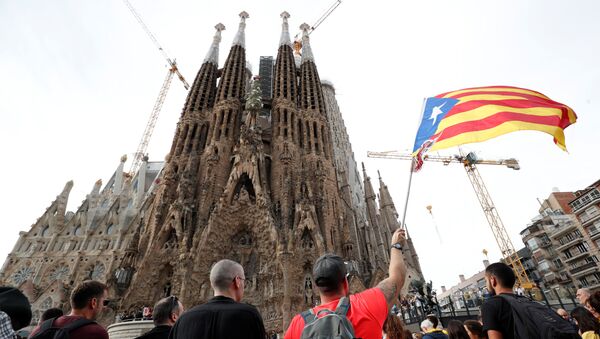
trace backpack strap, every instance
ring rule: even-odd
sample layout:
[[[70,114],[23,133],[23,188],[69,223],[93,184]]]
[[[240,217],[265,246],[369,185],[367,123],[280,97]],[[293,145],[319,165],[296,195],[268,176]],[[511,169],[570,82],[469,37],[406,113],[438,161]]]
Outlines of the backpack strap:
[[[335,310],[335,313],[339,315],[346,316],[348,311],[350,307],[350,303],[349,298],[345,297],[342,297],[338,303],[338,304]]]
[[[309,310],[302,312],[301,315],[304,321],[305,325],[305,326],[311,323],[316,320],[316,316],[311,308]]]
[[[52,328],[53,322],[58,318],[52,318],[44,321],[40,326],[40,328],[38,332],[39,333],[43,332],[51,328]]]

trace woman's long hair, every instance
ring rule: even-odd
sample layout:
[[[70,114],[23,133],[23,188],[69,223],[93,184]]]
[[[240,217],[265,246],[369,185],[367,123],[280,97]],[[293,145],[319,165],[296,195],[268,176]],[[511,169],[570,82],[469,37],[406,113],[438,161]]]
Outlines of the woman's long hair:
[[[448,336],[449,339],[470,339],[470,338],[463,325],[462,322],[455,320],[451,320],[448,324],[447,328]]]
[[[575,307],[571,312],[571,317],[575,319],[579,328],[581,333],[592,331],[597,334],[600,334],[600,324],[598,321],[590,311],[583,307]]]
[[[383,325],[383,331],[386,333],[387,339],[412,339],[409,337],[405,337],[405,329],[403,324],[400,318],[392,313],[389,313]]]

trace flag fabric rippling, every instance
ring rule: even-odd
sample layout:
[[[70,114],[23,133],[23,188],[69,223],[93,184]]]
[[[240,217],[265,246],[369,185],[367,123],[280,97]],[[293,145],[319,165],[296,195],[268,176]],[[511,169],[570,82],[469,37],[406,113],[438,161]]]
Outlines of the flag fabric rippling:
[[[577,116],[569,106],[554,101],[539,92],[521,88],[505,86],[491,86],[465,89],[445,93],[426,99],[421,124],[417,133],[413,150],[415,157],[418,153],[422,157],[427,150],[434,151],[468,143],[481,142],[508,133],[520,130],[534,130],[544,132],[552,135],[557,146],[566,151],[564,129],[570,125],[576,122]]]

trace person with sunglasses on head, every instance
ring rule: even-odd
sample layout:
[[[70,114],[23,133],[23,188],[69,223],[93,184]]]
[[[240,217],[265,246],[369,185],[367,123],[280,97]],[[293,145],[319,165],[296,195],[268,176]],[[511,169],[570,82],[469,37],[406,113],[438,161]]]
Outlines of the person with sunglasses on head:
[[[214,297],[204,304],[196,306],[187,311],[178,318],[170,333],[169,338],[174,339],[186,339],[190,338],[201,339],[205,338],[234,339],[240,338],[251,339],[266,339],[266,334],[262,318],[255,306],[240,302],[244,295],[245,274],[242,266],[235,261],[224,259],[214,264],[210,272],[210,282],[214,292]]]
[[[167,339],[171,329],[179,317],[184,311],[184,306],[178,299],[176,296],[171,296],[159,300],[154,306],[152,316],[155,326],[152,330],[135,339]]]
[[[34,339],[56,338],[85,339],[109,339],[108,334],[105,328],[95,322],[109,302],[107,286],[103,283],[97,281],[89,280],[81,283],[74,288],[70,297],[71,312],[67,315],[49,319],[37,326],[32,332],[29,338]]]

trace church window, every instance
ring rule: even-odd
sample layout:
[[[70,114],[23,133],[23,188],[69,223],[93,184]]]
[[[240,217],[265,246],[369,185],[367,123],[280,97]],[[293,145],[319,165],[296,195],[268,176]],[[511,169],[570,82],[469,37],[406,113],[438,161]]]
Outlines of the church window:
[[[42,237],[46,237],[50,235],[49,228],[49,226],[45,226],[42,231],[41,234]]]
[[[298,124],[298,134],[297,132],[298,137],[298,141],[300,148],[303,148],[304,146],[304,136],[303,132],[302,121],[299,120],[297,126]]]
[[[58,266],[50,272],[49,279],[50,277],[50,282],[57,281],[55,280],[61,281],[66,278],[69,273],[69,268],[65,265],[61,265],[59,266]]]
[[[21,268],[13,274],[12,279],[13,283],[17,286],[18,286],[27,280],[33,277],[34,269],[30,266],[26,266]]]
[[[101,263],[96,263],[95,265],[91,267],[89,274],[89,277],[93,280],[101,280],[105,272],[105,266]]]
[[[314,143],[314,147],[317,154],[321,153],[320,152],[318,138],[318,133],[317,126],[316,122],[313,122],[313,129]]]
[[[115,228],[114,224],[111,223],[107,228],[106,230],[106,234],[109,235],[113,234],[115,230]]]
[[[305,249],[309,250],[314,248],[314,243],[311,235],[309,230],[306,227],[301,238],[301,246],[304,250]]]

